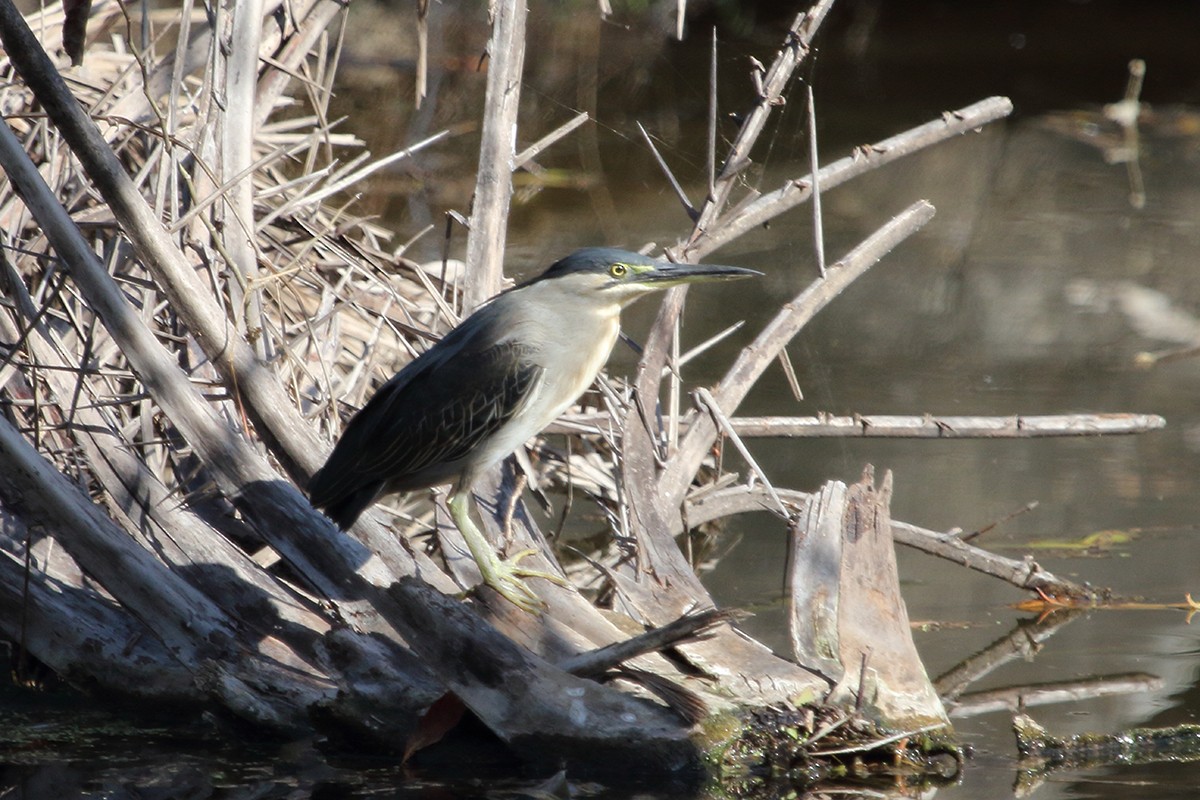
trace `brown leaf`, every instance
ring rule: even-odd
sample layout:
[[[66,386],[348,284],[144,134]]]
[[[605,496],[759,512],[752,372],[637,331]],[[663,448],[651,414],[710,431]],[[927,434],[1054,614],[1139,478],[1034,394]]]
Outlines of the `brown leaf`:
[[[406,761],[416,752],[438,742],[460,722],[467,708],[460,699],[452,693],[446,693],[432,704],[421,718],[417,730],[406,744],[402,760]]]

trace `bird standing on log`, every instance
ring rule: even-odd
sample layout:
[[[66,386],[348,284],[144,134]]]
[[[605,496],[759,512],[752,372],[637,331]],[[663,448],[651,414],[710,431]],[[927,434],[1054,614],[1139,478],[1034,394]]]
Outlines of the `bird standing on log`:
[[[743,278],[761,273],[738,267],[665,263],[621,249],[588,247],[559,260],[539,276],[494,297],[379,388],[366,405],[353,416],[324,466],[314,475],[307,488],[312,503],[345,530],[382,495],[453,483],[449,509],[486,583],[511,602],[528,611],[536,611],[542,602],[522,578],[542,578],[563,584],[558,575],[520,567],[518,563],[530,550],[502,561],[470,518],[468,500],[474,480],[554,421],[588,388],[607,360],[618,337],[621,309],[646,294],[685,283]]]

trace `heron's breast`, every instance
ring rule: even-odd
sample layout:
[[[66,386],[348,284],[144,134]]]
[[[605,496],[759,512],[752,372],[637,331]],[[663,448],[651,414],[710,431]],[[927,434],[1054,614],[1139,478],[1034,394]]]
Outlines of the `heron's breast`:
[[[611,312],[588,310],[560,318],[559,324],[544,331],[548,345],[540,352],[539,360],[544,371],[543,388],[545,412],[544,424],[548,425],[583,393],[592,383],[609,358],[619,332],[619,310]]]

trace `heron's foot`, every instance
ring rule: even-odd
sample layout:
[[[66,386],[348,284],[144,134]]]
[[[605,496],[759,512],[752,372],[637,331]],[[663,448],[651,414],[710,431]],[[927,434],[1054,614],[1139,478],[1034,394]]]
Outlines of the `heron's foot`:
[[[486,563],[477,563],[484,582],[513,604],[530,613],[537,613],[543,609],[545,604],[523,578],[539,578],[565,587],[569,584],[563,577],[549,572],[521,567],[517,564],[523,559],[538,552],[535,548],[530,548],[517,553],[507,559],[502,560],[495,556]]]

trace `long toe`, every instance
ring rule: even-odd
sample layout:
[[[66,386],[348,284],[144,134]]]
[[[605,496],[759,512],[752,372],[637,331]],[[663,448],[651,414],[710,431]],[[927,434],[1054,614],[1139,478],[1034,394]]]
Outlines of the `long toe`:
[[[522,579],[529,578],[539,578],[563,586],[569,585],[562,576],[545,571],[520,567],[518,562],[538,551],[530,549],[520,552],[505,560],[497,559],[488,563],[479,565],[485,583],[515,605],[530,613],[537,613],[545,609],[545,604],[533,589]]]
[[[517,566],[521,560],[538,552],[535,548],[531,548],[519,552],[501,563],[510,568],[513,575],[522,578],[539,578],[553,583],[560,586],[568,586],[569,582],[563,577],[554,573]]]
[[[491,563],[479,565],[484,583],[491,587],[502,596],[520,608],[530,613],[539,613],[544,607],[544,603],[532,589],[521,578],[523,572],[510,561],[497,560]]]

